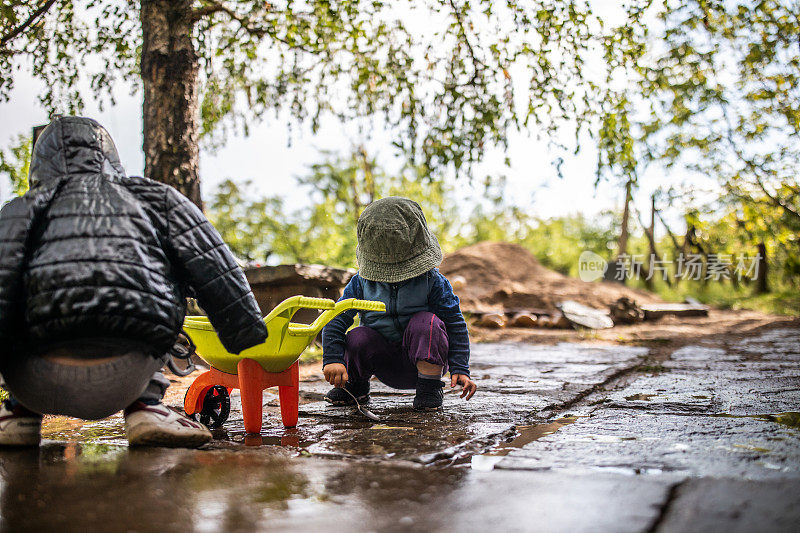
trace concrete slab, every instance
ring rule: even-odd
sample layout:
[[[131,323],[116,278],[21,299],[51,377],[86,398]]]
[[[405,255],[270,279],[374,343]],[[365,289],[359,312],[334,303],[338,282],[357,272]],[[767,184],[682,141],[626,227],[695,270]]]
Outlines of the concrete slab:
[[[448,501],[456,501],[457,514],[448,531],[488,531],[521,532],[539,531],[576,533],[583,532],[646,532],[658,518],[661,507],[668,497],[669,490],[676,480],[665,476],[660,478],[606,474],[576,475],[548,472],[524,472],[495,471],[467,477],[464,484]]]
[[[800,351],[800,334],[795,330],[783,329],[769,332],[745,341],[720,347],[687,346],[675,352],[664,365],[668,372],[644,376],[613,393],[590,414],[510,453],[495,468],[573,471],[612,471],[655,474],[670,472],[694,476],[714,476],[750,479],[792,479],[800,477],[800,431],[796,428],[800,416],[774,417],[768,415],[796,411],[800,405],[800,369],[791,357]]]
[[[800,493],[800,481],[790,480],[767,482],[745,481],[733,479],[692,479],[683,484],[676,490],[665,514],[655,530],[659,533],[751,533],[755,531],[762,533],[779,533],[800,531],[800,507],[798,497]]]
[[[800,430],[762,417],[714,416],[726,404],[734,415],[797,410],[796,358],[800,333],[789,329],[756,337],[742,344],[716,342],[683,349],[666,366],[669,372],[618,382],[619,392],[604,393],[603,385],[638,365],[645,349],[615,346],[494,344],[474,346],[473,371],[482,389],[468,404],[448,393],[443,413],[419,414],[409,409],[413,394],[375,385],[372,409],[385,420],[380,424],[370,423],[347,409],[331,408],[319,401],[303,404],[299,428],[290,430],[280,427],[273,393],[265,394],[265,424],[261,435],[245,437],[235,397],[232,416],[213,444],[202,450],[129,449],[124,444],[121,416],[96,422],[48,421],[44,432],[51,440],[40,449],[0,451],[0,530],[7,531],[240,531],[312,531],[332,529],[351,531],[683,531],[796,530],[798,484],[800,480]],[[511,451],[492,472],[467,468],[469,456]],[[320,399],[329,387],[319,379],[302,384],[305,399]],[[540,420],[540,411],[561,405],[581,417]],[[498,451],[497,436],[511,437],[513,426],[521,434]],[[575,400],[594,391],[596,395],[573,407]]]
[[[640,409],[653,413],[695,413],[702,414],[725,413],[733,415],[758,415],[797,411],[800,406],[800,335],[796,330],[778,329],[747,340],[729,344],[726,349],[700,346],[687,346],[675,351],[663,365],[667,372],[642,377],[624,390],[611,394],[604,407],[628,409]]]
[[[752,479],[769,479],[800,478],[800,432],[766,420],[749,418],[705,417],[652,414],[634,410],[601,410],[517,450],[513,450],[494,468],[507,469],[557,470],[571,472],[596,471],[657,474],[674,473],[695,476],[719,476]]]
[[[0,450],[0,528],[4,531],[157,531],[161,532],[344,531],[360,532],[477,531],[631,532],[647,530],[657,519],[673,482],[666,479],[612,475],[573,476],[550,473],[510,472],[475,473],[465,469],[417,468],[396,464],[294,458],[282,453],[264,453],[263,449],[239,448],[235,454],[229,451],[151,450],[130,450],[122,446],[50,443],[39,450]]]

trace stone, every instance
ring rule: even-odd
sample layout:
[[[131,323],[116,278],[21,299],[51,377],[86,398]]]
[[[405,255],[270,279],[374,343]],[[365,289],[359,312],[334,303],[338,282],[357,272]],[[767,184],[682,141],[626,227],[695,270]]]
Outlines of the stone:
[[[265,315],[280,302],[289,297],[297,295],[337,300],[341,295],[343,289],[356,272],[352,269],[339,269],[321,265],[305,264],[287,264],[276,266],[265,266],[245,269],[245,274],[263,314]],[[318,311],[312,310],[300,310],[295,316],[295,322],[311,323],[318,315]]]
[[[449,279],[449,280],[453,289],[456,293],[466,287],[466,279],[462,276],[456,275]]]
[[[605,329],[613,327],[614,323],[606,311],[592,308],[570,300],[560,302],[559,306],[566,319],[573,324],[582,327],[592,329]]]
[[[614,324],[629,324],[643,321],[645,317],[644,311],[632,299],[625,297],[620,298],[610,305],[609,312]]]

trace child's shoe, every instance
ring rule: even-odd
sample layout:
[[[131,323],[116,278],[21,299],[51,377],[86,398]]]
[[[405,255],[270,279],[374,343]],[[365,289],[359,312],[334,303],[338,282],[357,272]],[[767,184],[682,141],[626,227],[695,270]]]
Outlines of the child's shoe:
[[[443,402],[443,389],[444,383],[437,379],[433,379],[417,378],[416,394],[413,403],[414,410],[438,410],[442,408]]]
[[[345,387],[358,401],[362,405],[370,402],[370,384],[369,380],[348,380]],[[339,388],[333,388],[325,395],[325,400],[335,406],[346,406],[355,405],[353,398],[343,390]]]
[[[5,400],[0,407],[0,445],[17,446],[38,446],[41,439],[41,429],[42,415],[32,412],[16,402]]]
[[[140,401],[136,401],[125,409],[125,431],[130,446],[156,446],[196,448],[212,440],[212,434],[205,426],[183,416],[162,404],[148,405]]]

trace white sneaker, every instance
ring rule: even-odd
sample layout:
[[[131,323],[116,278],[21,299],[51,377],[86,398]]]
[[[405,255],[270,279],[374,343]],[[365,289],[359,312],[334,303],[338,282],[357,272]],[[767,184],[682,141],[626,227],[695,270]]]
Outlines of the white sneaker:
[[[18,404],[12,408],[10,402],[4,400],[0,406],[0,445],[15,446],[38,446],[41,439],[41,430],[42,416],[25,409],[22,405]]]
[[[196,448],[212,440],[212,434],[205,426],[197,422],[190,420],[162,404],[150,405],[137,401],[125,410],[125,431],[130,446],[155,446]]]

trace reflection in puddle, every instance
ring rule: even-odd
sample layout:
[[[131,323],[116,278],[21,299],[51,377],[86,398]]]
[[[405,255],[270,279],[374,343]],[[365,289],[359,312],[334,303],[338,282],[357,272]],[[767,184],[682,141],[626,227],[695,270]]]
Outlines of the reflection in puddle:
[[[503,443],[496,448],[485,454],[472,456],[471,461],[471,466],[473,470],[484,471],[492,470],[499,461],[512,450],[521,448],[528,444],[548,435],[554,433],[563,427],[575,423],[579,417],[571,416],[561,418],[549,423],[516,427],[518,435],[511,441]]]
[[[60,441],[75,441],[85,443],[110,444],[126,446],[127,442],[124,430],[124,418],[119,414],[108,418],[94,421],[84,421],[62,416],[49,416],[44,419],[41,438]]]
[[[665,472],[664,468],[650,467],[639,467],[617,466],[596,466],[591,469],[593,470],[608,473],[612,473],[632,476],[639,475],[659,475]]]
[[[413,427],[401,426],[391,426],[383,424],[376,424],[367,429],[374,430],[398,430],[413,431],[414,429]]]
[[[796,412],[784,412],[786,413],[781,413],[766,415],[761,416],[767,420],[779,423],[779,424],[790,427],[796,429],[800,429],[800,413]]]
[[[736,448],[747,451],[762,453],[769,453],[771,450],[767,448],[755,446],[747,444],[733,444],[733,447]]]
[[[748,415],[735,415],[727,413],[718,413],[709,416],[728,418],[748,418],[773,422],[777,423],[781,425],[795,429],[800,429],[800,412],[783,412],[781,413]]]
[[[81,531],[95,529],[101,524],[113,524],[113,528],[125,531],[160,529],[167,531],[233,531],[256,530],[265,513],[285,512],[296,501],[320,502],[325,498],[322,481],[313,483],[315,471],[308,462],[294,463],[286,456],[260,453],[242,448],[236,453],[218,450],[148,449],[105,444],[45,441],[40,448],[0,449],[0,531],[41,530]],[[324,481],[325,476],[315,475]]]

